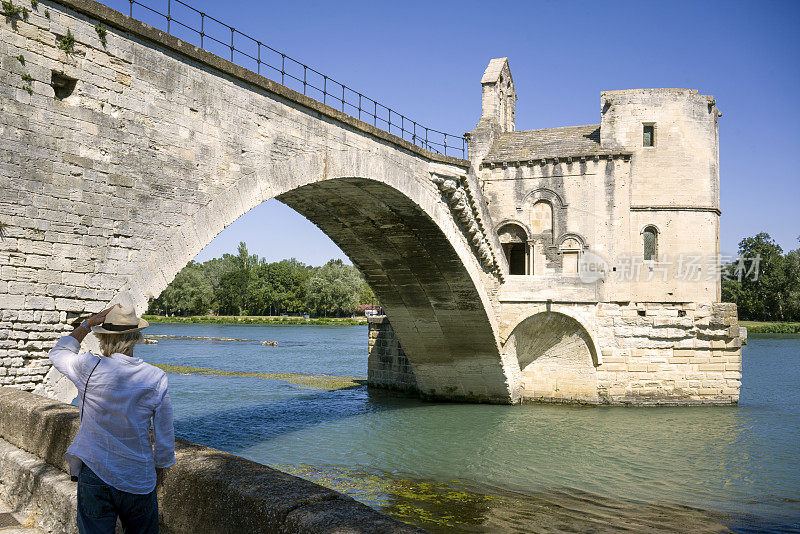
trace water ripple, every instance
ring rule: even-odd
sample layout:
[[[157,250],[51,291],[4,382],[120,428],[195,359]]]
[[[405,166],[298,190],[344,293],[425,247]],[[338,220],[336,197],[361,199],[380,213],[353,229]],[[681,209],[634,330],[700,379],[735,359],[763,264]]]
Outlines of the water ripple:
[[[591,408],[560,406],[502,406],[423,403],[413,399],[371,393],[363,388],[322,392],[255,378],[169,375],[178,435],[265,463],[305,467],[309,479],[315,471],[346,487],[358,498],[406,520],[442,532],[606,532],[614,530],[719,532],[728,527],[739,532],[800,532],[800,367],[800,340],[763,340],[753,337],[744,352],[744,379],[740,407],[656,408]],[[235,327],[169,324],[156,333],[171,335],[276,339],[280,345],[267,351],[254,344],[231,342],[206,344],[176,339],[137,348],[137,354],[152,362],[262,373],[322,373],[341,376],[366,375],[366,328],[337,327],[335,340],[321,327],[264,327],[270,331],[237,332]],[[431,502],[413,496],[433,494]],[[288,339],[303,346],[284,346]]]

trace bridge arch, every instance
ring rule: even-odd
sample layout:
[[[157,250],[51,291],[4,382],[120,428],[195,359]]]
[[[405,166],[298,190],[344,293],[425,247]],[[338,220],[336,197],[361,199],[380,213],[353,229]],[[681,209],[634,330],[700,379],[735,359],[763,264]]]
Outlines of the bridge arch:
[[[407,355],[422,394],[437,398],[476,399],[500,402],[512,401],[498,344],[492,304],[483,287],[494,278],[484,270],[435,184],[426,177],[414,176],[367,154],[326,154],[321,157],[304,157],[262,172],[260,178],[246,176],[178,226],[166,230],[158,239],[161,243],[124,283],[142,308],[147,300],[158,295],[182,268],[225,227],[258,204],[275,197],[308,218],[330,237],[362,272],[381,303]]]
[[[523,318],[512,327],[503,347],[506,358],[515,360],[519,365],[517,386],[523,399],[539,400],[555,402],[579,402],[598,403],[596,368],[600,364],[597,340],[576,315],[566,310],[556,311],[551,307]]]

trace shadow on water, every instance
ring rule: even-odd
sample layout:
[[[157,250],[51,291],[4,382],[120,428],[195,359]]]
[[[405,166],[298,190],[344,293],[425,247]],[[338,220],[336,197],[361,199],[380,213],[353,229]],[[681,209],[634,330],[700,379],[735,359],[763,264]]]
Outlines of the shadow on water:
[[[745,350],[741,406],[728,408],[592,408],[439,404],[371,394],[362,386],[320,392],[249,375],[315,371],[344,376],[363,373],[362,330],[338,330],[346,339],[340,343],[321,331],[292,330],[291,342],[307,342],[309,347],[293,350],[279,328],[263,335],[280,341],[280,347],[265,349],[249,343],[233,343],[222,352],[211,344],[184,344],[180,339],[141,348],[155,362],[218,368],[235,376],[201,376],[169,373],[176,414],[176,431],[181,437],[250,458],[348,494],[397,518],[435,532],[724,532],[800,532],[800,473],[797,468],[800,434],[800,359],[800,347],[795,339],[753,339]],[[195,327],[184,332],[207,336],[232,337],[237,331]]]
[[[371,395],[365,386],[355,386],[331,391],[322,391],[294,396],[272,402],[221,410],[197,416],[183,417],[175,421],[176,434],[186,439],[228,452],[235,453],[293,432],[310,428],[328,422],[364,414],[381,412],[403,407],[403,403],[399,403],[383,395]]]

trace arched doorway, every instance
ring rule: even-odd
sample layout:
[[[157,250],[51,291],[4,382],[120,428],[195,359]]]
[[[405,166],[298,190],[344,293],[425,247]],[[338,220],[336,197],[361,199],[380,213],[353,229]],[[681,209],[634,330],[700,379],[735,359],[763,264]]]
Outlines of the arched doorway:
[[[524,229],[519,225],[513,223],[509,223],[502,226],[498,231],[499,237],[509,268],[509,275],[524,275],[529,274],[528,236]]]

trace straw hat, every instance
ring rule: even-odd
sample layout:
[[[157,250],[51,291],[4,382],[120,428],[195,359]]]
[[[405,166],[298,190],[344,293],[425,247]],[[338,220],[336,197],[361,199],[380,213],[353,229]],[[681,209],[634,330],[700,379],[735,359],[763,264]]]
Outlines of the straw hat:
[[[94,333],[109,334],[121,334],[137,332],[150,325],[146,320],[137,317],[133,306],[118,305],[113,307],[106,316],[103,324],[90,328]]]

